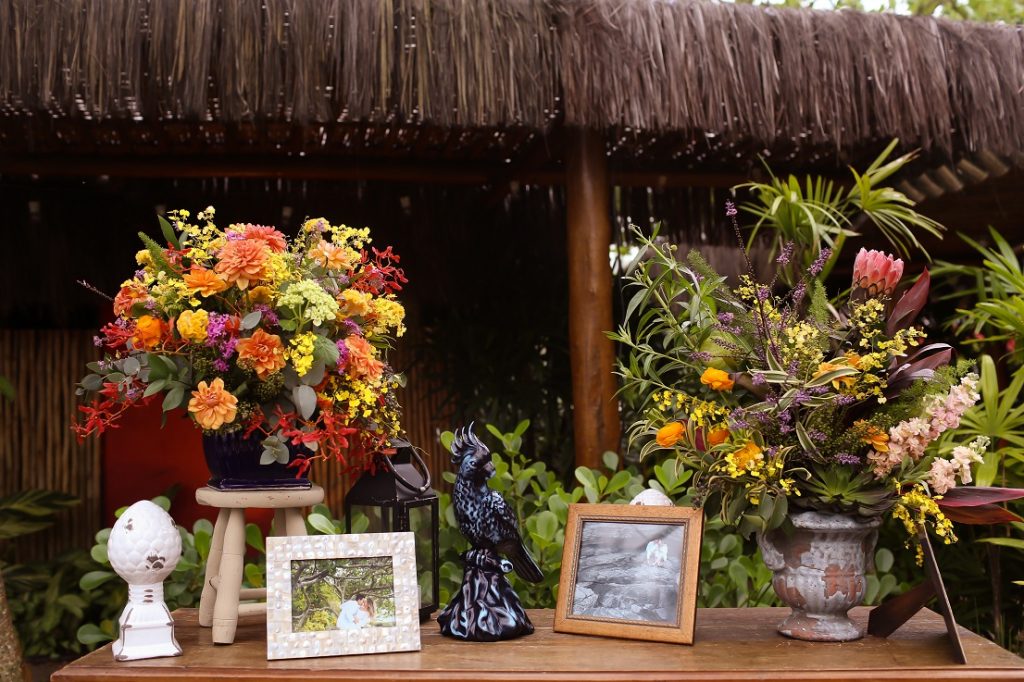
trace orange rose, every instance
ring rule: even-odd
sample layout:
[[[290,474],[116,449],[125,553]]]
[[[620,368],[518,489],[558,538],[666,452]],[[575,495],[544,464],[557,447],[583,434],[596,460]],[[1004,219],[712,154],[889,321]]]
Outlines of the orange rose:
[[[136,329],[132,341],[135,347],[149,350],[159,345],[164,333],[164,325],[163,321],[156,317],[148,315],[144,315],[136,320]]]
[[[218,253],[219,261],[215,267],[215,271],[226,279],[229,283],[237,285],[239,289],[246,289],[252,281],[258,280],[265,276],[265,267],[268,259],[269,249],[265,241],[257,239],[229,240]]]
[[[729,430],[725,428],[718,428],[710,431],[707,436],[707,443],[712,447],[722,444],[729,438]]]
[[[286,363],[284,358],[283,345],[279,336],[267,333],[261,329],[257,329],[251,337],[240,339],[236,346],[238,353],[240,365],[254,370],[258,377],[262,380],[282,369]]]
[[[201,427],[208,430],[214,430],[220,428],[223,424],[233,422],[237,413],[237,398],[225,390],[223,379],[218,377],[212,381],[209,385],[204,381],[199,382],[197,390],[192,391],[192,397],[188,405],[188,410]]]
[[[682,436],[685,429],[684,425],[679,422],[669,422],[658,430],[656,437],[656,442],[663,447],[670,447],[675,445]]]
[[[345,339],[345,344],[349,351],[348,366],[354,375],[363,377],[372,381],[378,379],[383,371],[383,363],[375,357],[377,352],[365,338],[358,336],[350,336]]]
[[[734,382],[727,372],[714,368],[709,367],[703,373],[700,380],[704,384],[716,391],[729,391],[734,387]]]
[[[211,271],[200,267],[193,266],[190,273],[183,275],[183,279],[191,291],[197,292],[206,297],[222,292],[228,287],[228,283]]]

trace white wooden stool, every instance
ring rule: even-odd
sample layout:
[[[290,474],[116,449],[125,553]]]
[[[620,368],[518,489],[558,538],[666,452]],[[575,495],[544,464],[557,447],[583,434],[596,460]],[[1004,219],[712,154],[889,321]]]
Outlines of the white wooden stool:
[[[217,644],[233,644],[239,615],[266,613],[266,603],[239,604],[240,599],[266,599],[265,588],[241,589],[245,549],[245,508],[274,509],[274,530],[276,535],[293,536],[307,535],[302,509],[323,502],[324,492],[320,486],[313,485],[307,490],[284,490],[222,491],[207,486],[196,491],[196,500],[201,505],[214,507],[219,510],[206,567],[205,580],[200,600],[199,622],[202,627],[212,627],[212,641]]]

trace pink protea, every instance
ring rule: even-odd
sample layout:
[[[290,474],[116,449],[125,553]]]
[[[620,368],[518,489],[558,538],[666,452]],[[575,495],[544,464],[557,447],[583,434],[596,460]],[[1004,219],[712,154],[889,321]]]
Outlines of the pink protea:
[[[903,261],[880,251],[861,248],[855,259],[853,274],[853,290],[861,289],[865,291],[868,297],[891,296],[902,275],[904,267]]]

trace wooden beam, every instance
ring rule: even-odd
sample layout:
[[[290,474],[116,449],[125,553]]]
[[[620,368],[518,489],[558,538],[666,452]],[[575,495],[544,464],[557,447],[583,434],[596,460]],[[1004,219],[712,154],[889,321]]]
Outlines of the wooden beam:
[[[566,172],[556,164],[524,164],[510,170],[509,164],[451,160],[440,161],[324,156],[319,157],[213,156],[85,156],[48,154],[44,155],[0,155],[0,174],[52,177],[96,177],[100,176],[163,179],[206,178],[278,178],[299,180],[354,181],[375,181],[484,186],[517,182],[522,185],[562,185],[566,180]],[[755,178],[750,175],[662,169],[611,169],[609,183],[614,186],[665,187],[731,187]]]
[[[569,338],[574,410],[573,410],[576,466],[600,467],[603,451],[618,451],[621,425],[617,402],[614,395],[616,388],[613,372],[615,357],[613,343],[604,334],[613,329],[612,298],[612,278],[609,255],[612,236],[609,176],[603,138],[599,132],[579,129],[569,131],[566,160],[567,241],[569,277]]]

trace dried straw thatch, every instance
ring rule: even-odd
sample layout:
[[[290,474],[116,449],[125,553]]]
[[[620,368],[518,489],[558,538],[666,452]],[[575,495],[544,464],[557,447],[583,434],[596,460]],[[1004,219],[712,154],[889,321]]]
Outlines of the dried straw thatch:
[[[559,117],[568,125],[711,133],[730,141],[759,145],[805,141],[848,149],[893,137],[939,152],[985,149],[1005,155],[1020,150],[1024,133],[1024,32],[1018,27],[851,12],[827,12],[666,0],[106,0],[0,0],[0,110],[102,118],[251,120],[263,118],[313,122],[353,119],[463,127],[519,124],[542,130]]]

